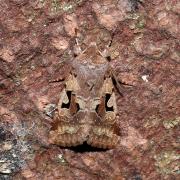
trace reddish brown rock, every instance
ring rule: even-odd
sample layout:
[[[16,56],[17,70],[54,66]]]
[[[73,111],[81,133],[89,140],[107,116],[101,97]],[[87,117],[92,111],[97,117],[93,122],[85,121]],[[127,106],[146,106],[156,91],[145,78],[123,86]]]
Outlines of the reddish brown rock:
[[[53,38],[52,39],[52,44],[55,48],[59,50],[63,50],[67,49],[68,45],[68,42],[65,38],[61,37],[55,37]]]
[[[116,1],[112,0],[88,1],[44,0],[13,0],[7,1],[3,0],[0,4],[0,179],[25,179],[29,180],[50,179],[85,180],[98,179],[110,180],[139,179],[178,179],[179,174],[178,165],[179,160],[178,147],[179,119],[180,115],[179,104],[179,46],[178,42],[179,36],[179,0],[159,0],[145,1],[125,0]],[[59,96],[63,86],[63,80],[67,77],[70,67],[63,63],[74,57],[72,51],[76,45],[75,38],[75,29],[77,29],[77,40],[83,51],[92,41],[96,43],[103,55],[107,55],[117,79],[123,81],[125,90],[122,97],[116,91],[118,110],[117,122],[120,129],[120,136],[121,140],[116,149],[104,151],[90,147],[85,145],[69,149],[50,145],[47,138],[52,120],[53,111],[59,100]],[[49,105],[53,105],[53,109],[48,109]]]
[[[163,11],[159,11],[161,12],[158,12],[155,18],[156,18],[156,22],[158,27],[161,29],[165,29],[170,32],[173,36],[177,36],[179,38],[180,36],[179,35],[180,23],[179,16],[175,14],[171,13],[173,12]]]
[[[73,36],[71,37],[75,36],[75,30],[78,29],[77,19],[75,14],[70,14],[72,15],[64,15],[63,19],[64,21],[64,25],[65,31],[66,31],[68,35]]]
[[[110,1],[105,0],[100,2],[94,2],[92,6],[95,12],[100,24],[104,26],[108,29],[111,30],[115,28],[119,22],[120,22],[126,19],[127,18],[127,14],[131,9],[131,4],[127,1],[117,1],[119,2],[108,0]]]
[[[0,56],[3,60],[8,62],[12,62],[15,58],[12,51],[8,49],[4,48],[1,50],[0,51]]]
[[[155,59],[159,59],[166,55],[168,52],[172,43],[169,41],[163,39],[158,41],[154,39],[151,39],[151,35],[145,34],[147,35],[143,35],[137,36],[132,44],[133,44],[136,51],[141,55],[143,55],[150,58]]]

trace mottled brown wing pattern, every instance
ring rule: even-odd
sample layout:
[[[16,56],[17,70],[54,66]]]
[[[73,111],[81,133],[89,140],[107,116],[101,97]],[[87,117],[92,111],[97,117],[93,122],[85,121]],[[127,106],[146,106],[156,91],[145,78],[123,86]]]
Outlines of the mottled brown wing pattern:
[[[119,138],[117,129],[116,120],[117,109],[116,100],[113,83],[108,62],[101,54],[97,49],[97,48],[94,44],[73,60],[71,64],[72,70],[65,82],[65,86],[63,90],[60,94],[60,97],[58,105],[58,110],[55,115],[49,135],[49,139],[50,143],[66,147],[80,145],[86,142],[90,145],[96,147],[107,149],[113,148],[117,145]]]
[[[116,124],[116,119],[117,107],[116,103],[115,94],[113,91],[113,84],[111,78],[111,77],[104,79],[104,83],[103,86],[101,90],[101,96],[100,94],[101,99],[100,100],[100,104],[98,104],[95,110],[95,111],[100,118],[97,119],[97,121],[95,121],[88,138],[87,142],[89,145],[97,147],[106,149],[106,148],[110,149],[115,147],[118,142],[119,137],[118,136],[116,130],[117,129]]]
[[[79,124],[78,119],[80,116],[84,116],[84,112],[78,113],[79,108],[79,104],[76,101],[76,95],[73,93],[80,89],[75,78],[72,74],[70,74],[66,82],[65,87],[61,93],[60,94],[60,99],[58,105],[58,112],[56,112],[52,126],[49,136],[49,139],[50,143],[55,144],[66,147],[74,146],[82,144],[86,139],[87,135],[86,128],[86,124]]]

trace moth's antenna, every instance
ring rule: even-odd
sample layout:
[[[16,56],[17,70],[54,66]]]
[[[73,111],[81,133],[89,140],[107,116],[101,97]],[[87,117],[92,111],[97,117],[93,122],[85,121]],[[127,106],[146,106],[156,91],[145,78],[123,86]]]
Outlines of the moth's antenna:
[[[76,56],[81,53],[82,53],[82,48],[81,50],[80,44],[78,38],[78,30],[76,27],[75,32],[75,40],[76,44],[74,48],[74,53]]]

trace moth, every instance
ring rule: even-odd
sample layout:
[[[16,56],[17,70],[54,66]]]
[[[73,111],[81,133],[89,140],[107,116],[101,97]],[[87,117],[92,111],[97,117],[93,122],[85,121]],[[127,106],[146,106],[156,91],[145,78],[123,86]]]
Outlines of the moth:
[[[117,85],[113,75],[112,70],[108,61],[107,60],[98,49],[95,43],[91,43],[89,47],[82,52],[77,56],[70,62],[71,68],[70,72],[68,76],[65,81],[64,88],[60,94],[60,98],[57,107],[57,112],[55,112],[54,120],[53,120],[49,135],[49,143],[65,147],[68,147],[80,145],[85,142],[91,146],[100,148],[107,149],[115,148],[119,140],[119,129],[116,122],[117,118],[117,108],[114,82]]]

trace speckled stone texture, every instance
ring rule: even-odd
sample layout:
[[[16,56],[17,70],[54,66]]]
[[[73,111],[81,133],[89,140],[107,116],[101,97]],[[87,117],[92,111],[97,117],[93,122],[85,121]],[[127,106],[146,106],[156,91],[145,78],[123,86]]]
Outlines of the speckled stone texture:
[[[180,155],[178,154],[179,146],[180,103],[179,102],[180,90],[179,86],[180,58],[179,40],[180,36],[180,21],[179,17],[180,7],[180,0],[95,0],[91,1],[77,0],[0,0],[0,179],[5,180],[13,179],[18,180],[108,180],[174,180],[179,179],[180,168],[179,163]],[[121,130],[121,141],[116,149],[108,150],[95,149],[85,145],[74,148],[65,148],[49,145],[47,138],[54,110],[59,99],[59,95],[63,86],[63,80],[67,75],[67,66],[62,63],[72,58],[76,45],[75,38],[78,29],[78,39],[83,50],[91,42],[96,42],[101,50],[105,49],[110,41],[109,58],[118,80],[124,82],[126,90],[122,98],[117,92],[118,114],[118,123]],[[50,82],[58,78],[59,82]]]

